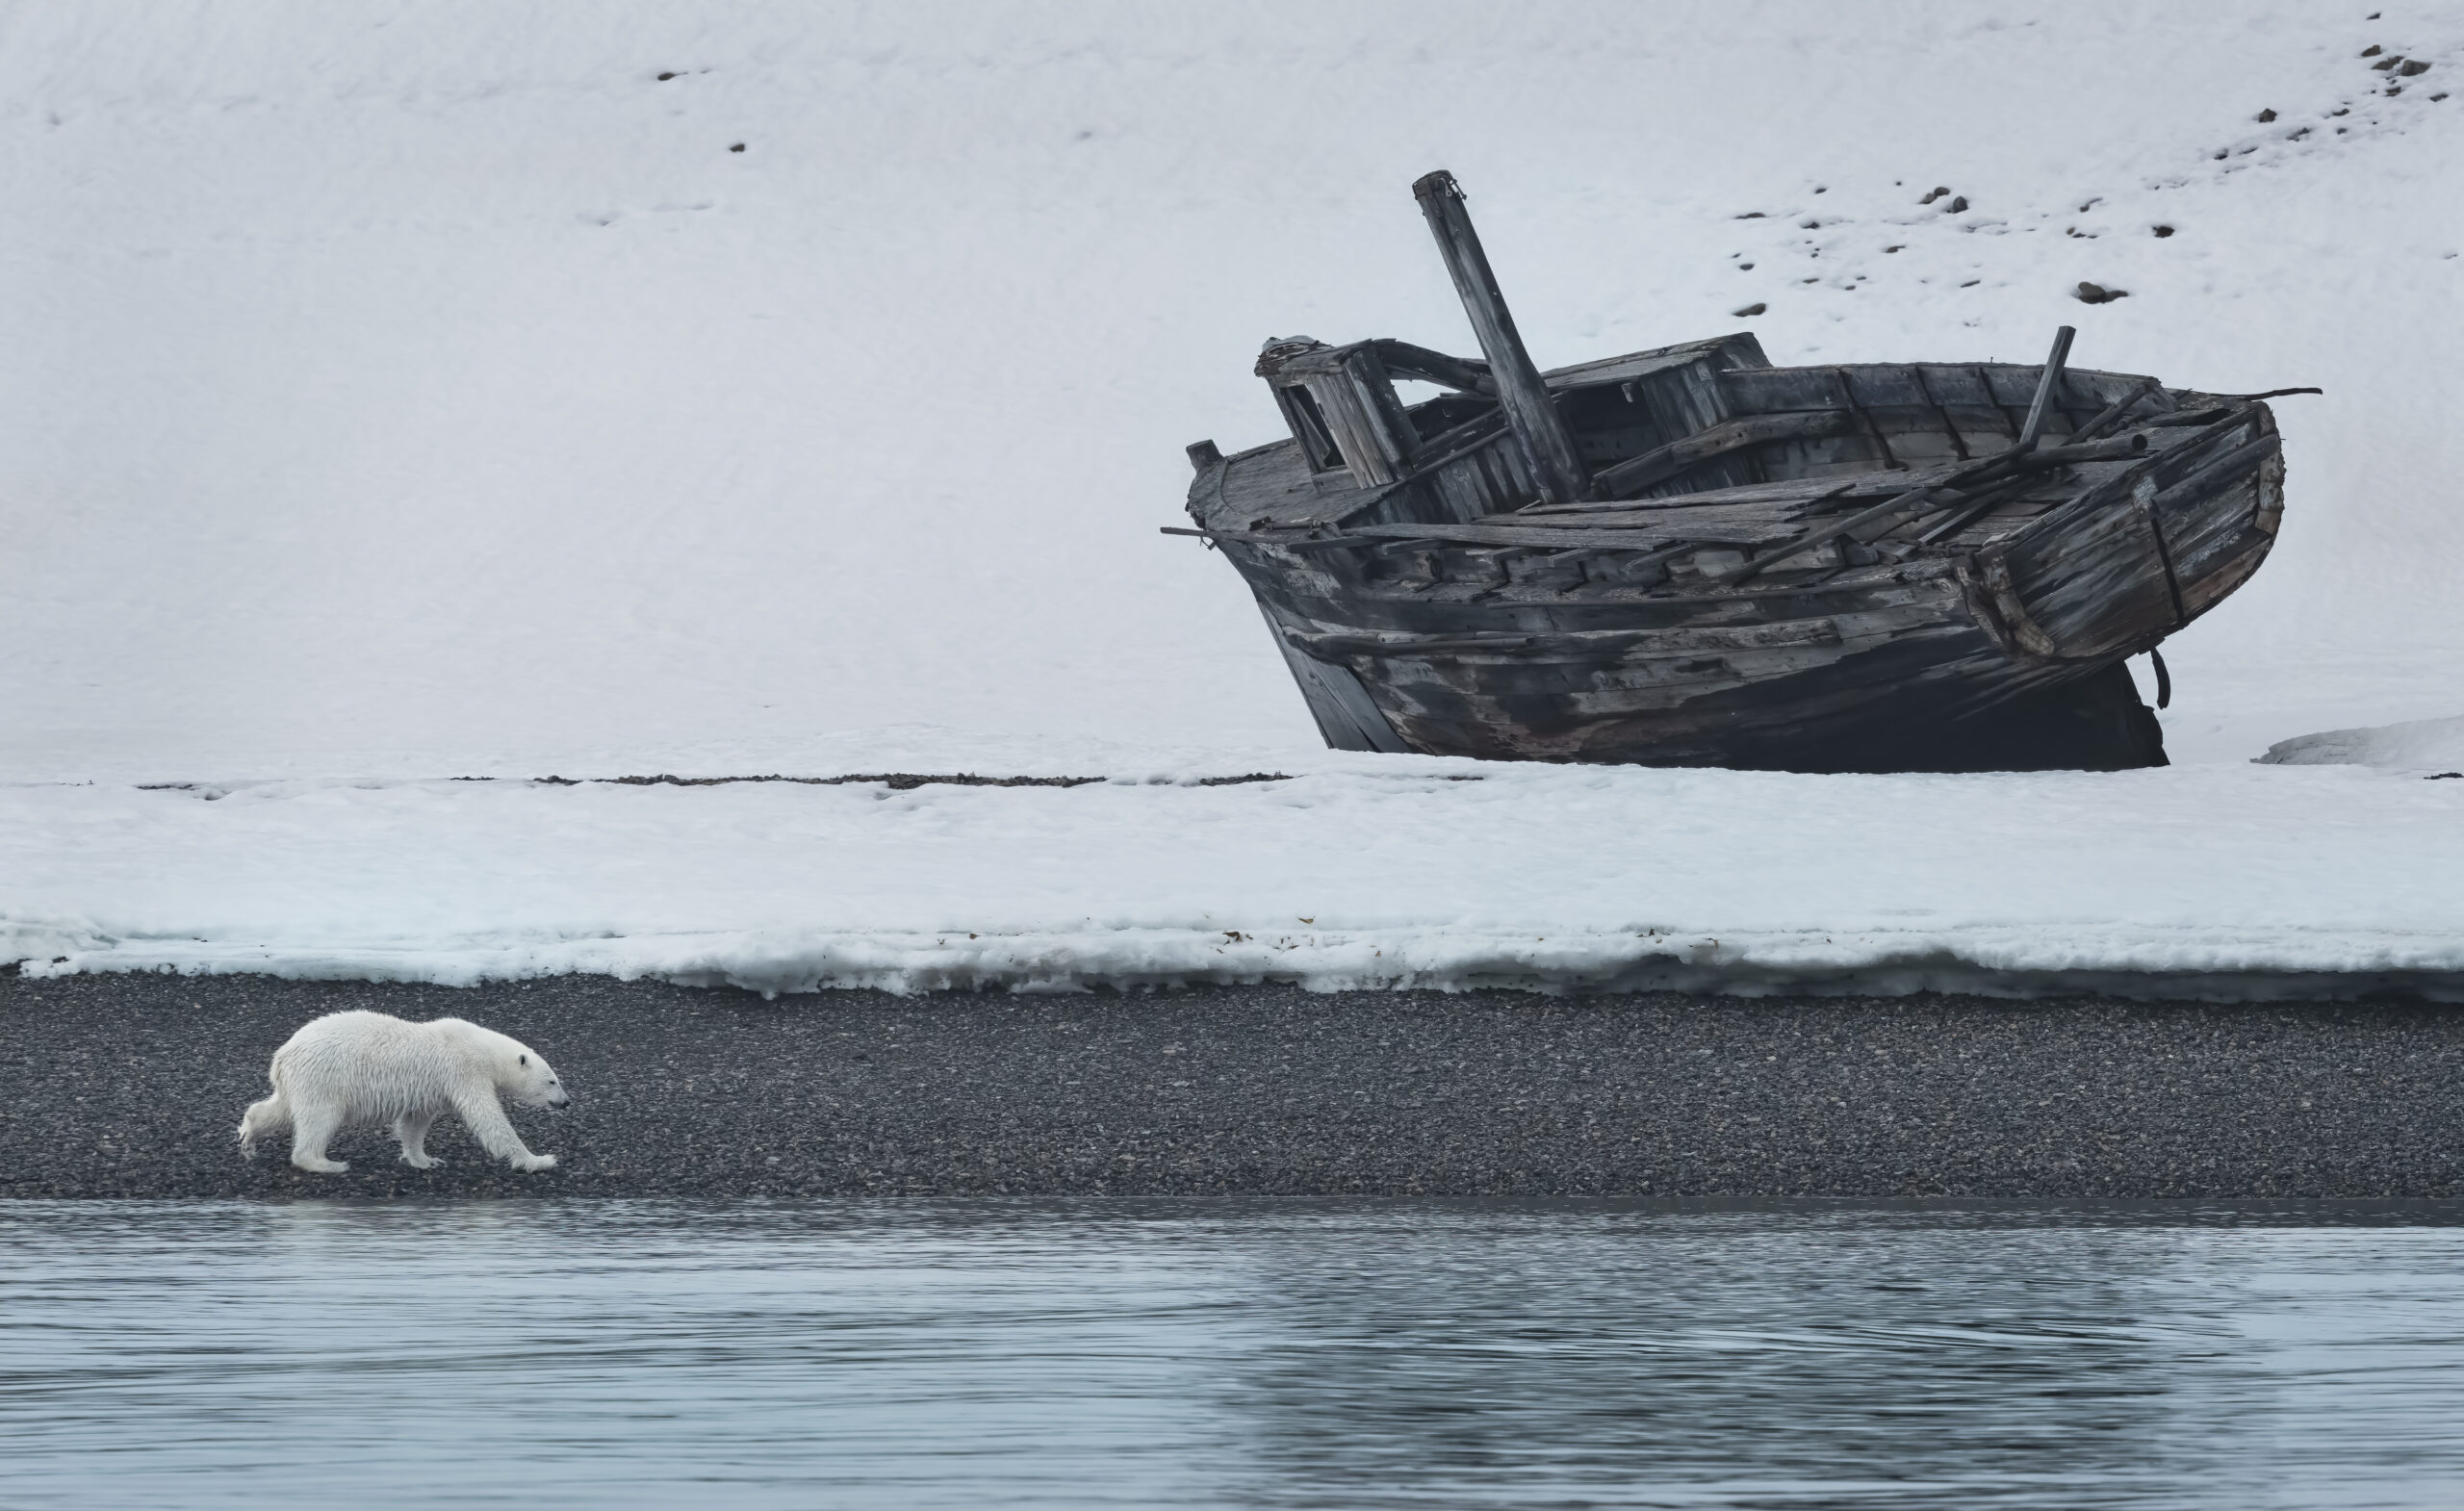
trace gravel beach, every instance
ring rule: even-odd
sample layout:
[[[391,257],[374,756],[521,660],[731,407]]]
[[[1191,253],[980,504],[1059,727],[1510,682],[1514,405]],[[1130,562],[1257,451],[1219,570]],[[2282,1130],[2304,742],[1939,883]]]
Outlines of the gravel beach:
[[[2212,1006],[1925,996],[1890,999],[1308,992],[1275,986],[1142,994],[894,996],[855,990],[782,998],[579,976],[471,988],[122,974],[40,980],[0,976],[0,1194],[22,1196],[298,1196],[953,1194],[1562,1194],[1780,1196],[2450,1196],[2464,1194],[2464,1012],[2404,1003]],[[333,1146],[348,1174],[310,1176],[287,1165],[287,1142],[249,1164],[233,1143],[241,1109],[264,1093],[270,1053],[309,1017],[356,1007],[415,1018],[460,1015],[522,1037],[551,1058],[577,1097],[570,1113],[512,1111],[528,1142],[562,1165],[527,1177],[488,1163],[450,1116],[429,1139],[443,1169],[411,1171],[381,1131],[351,1132]]]

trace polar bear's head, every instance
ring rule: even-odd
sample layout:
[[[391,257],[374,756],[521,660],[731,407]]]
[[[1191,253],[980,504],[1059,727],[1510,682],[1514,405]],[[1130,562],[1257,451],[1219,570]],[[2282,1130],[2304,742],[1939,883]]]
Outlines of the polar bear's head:
[[[516,1040],[505,1038],[500,1049],[498,1082],[501,1094],[523,1105],[564,1109],[572,1100],[553,1070],[540,1054]]]

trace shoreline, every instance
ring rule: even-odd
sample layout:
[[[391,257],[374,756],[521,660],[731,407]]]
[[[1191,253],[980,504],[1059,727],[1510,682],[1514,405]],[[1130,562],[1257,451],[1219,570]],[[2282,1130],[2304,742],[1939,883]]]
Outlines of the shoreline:
[[[31,978],[0,974],[0,1197],[246,1197],[1111,1195],[2143,1198],[2464,1196],[2464,1012],[2411,1001],[2213,1004],[1922,996],[1882,998],[1398,991],[1314,993],[1280,986],[1041,995],[835,991],[785,996],[578,976],[470,987],[154,974]],[[415,1018],[459,1015],[521,1037],[553,1061],[577,1098],[569,1114],[508,1110],[531,1148],[560,1157],[557,1170],[524,1176],[488,1163],[450,1116],[429,1138],[445,1167],[411,1171],[382,1131],[351,1131],[334,1143],[348,1174],[311,1176],[287,1165],[287,1142],[244,1162],[232,1135],[274,1048],[309,1017],[352,1007]]]

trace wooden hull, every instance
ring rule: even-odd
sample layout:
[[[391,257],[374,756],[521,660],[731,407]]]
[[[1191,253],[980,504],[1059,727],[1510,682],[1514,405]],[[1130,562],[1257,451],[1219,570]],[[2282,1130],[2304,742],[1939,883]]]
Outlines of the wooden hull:
[[[1764,369],[1749,339],[1731,338],[1549,375],[1593,462],[1610,468],[1702,434],[1762,435],[1671,474],[1641,499],[1582,513],[1532,514],[1528,472],[1507,435],[1363,487],[1283,444],[1213,463],[1192,488],[1191,514],[1245,576],[1331,745],[1492,758],[1823,770],[2103,767],[2161,763],[2161,741],[2118,663],[2149,650],[2248,579],[2270,550],[2282,505],[2282,466],[2267,406],[2157,389],[2147,398],[2146,454],[2059,469],[1942,538],[1920,541],[1914,525],[1810,551],[1744,580],[1723,580],[1734,558],[1822,517],[1796,496],[1846,487],[1885,497],[1908,476],[2006,447],[2013,402],[2038,375],[2032,369],[1891,367]],[[2070,372],[2051,441],[2145,381],[2121,374]],[[1754,500],[1784,495],[1762,521]],[[1687,499],[1745,499],[1691,510]]]

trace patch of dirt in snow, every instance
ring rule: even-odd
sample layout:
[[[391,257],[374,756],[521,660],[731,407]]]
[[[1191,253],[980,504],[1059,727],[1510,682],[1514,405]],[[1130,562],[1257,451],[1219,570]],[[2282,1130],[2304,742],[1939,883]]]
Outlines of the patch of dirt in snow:
[[[1825,183],[1799,203],[1740,208],[1733,216],[1747,241],[1728,258],[1737,271],[1754,275],[1758,301],[1734,312],[1741,319],[1785,310],[1788,299],[1874,292],[1912,299],[1931,291],[2007,288],[2037,274],[2034,258],[2014,258],[2007,238],[2051,237],[2079,243],[2060,285],[2082,304],[2097,305],[2127,297],[2131,291],[2112,283],[2114,256],[2100,257],[2095,243],[2118,238],[2170,241],[2187,253],[2199,246],[2200,218],[2166,209],[2186,189],[2221,187],[2238,175],[2258,174],[2234,186],[2254,192],[2268,171],[2353,151],[2369,142],[2414,129],[2432,110],[2451,109],[2448,78],[2464,74],[2464,42],[2409,51],[2374,40],[2323,71],[2312,98],[2291,105],[2254,100],[2250,117],[2235,126],[2220,121],[2211,141],[2178,148],[2179,170],[2094,188],[2044,203],[2048,184],[1940,184],[1912,173],[1885,186]]]

